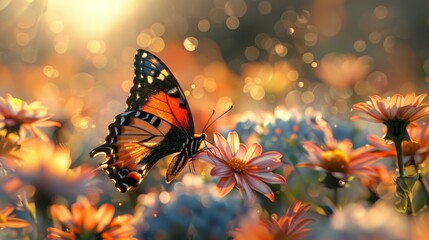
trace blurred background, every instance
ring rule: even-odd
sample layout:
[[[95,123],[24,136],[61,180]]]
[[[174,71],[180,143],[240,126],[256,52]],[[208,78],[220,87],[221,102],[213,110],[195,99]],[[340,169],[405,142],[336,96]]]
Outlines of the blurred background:
[[[354,1],[336,0],[215,0],[211,1],[189,0],[178,1],[152,0],[133,1],[129,0],[51,0],[0,0],[0,95],[9,93],[28,102],[41,101],[63,126],[54,132],[56,141],[69,146],[76,166],[88,160],[88,151],[103,142],[109,124],[116,115],[124,111],[126,99],[133,80],[133,60],[136,49],[143,48],[159,56],[173,72],[187,95],[196,124],[196,132],[200,132],[213,108],[220,114],[233,104],[232,112],[217,122],[218,128],[227,127],[231,117],[249,111],[271,111],[277,106],[301,110],[312,108],[334,118],[349,119],[352,105],[374,94],[386,96],[393,93],[426,92],[429,79],[429,1],[369,0]]]
[[[317,111],[329,119],[339,139],[352,138],[354,146],[365,145],[367,132],[358,133],[349,121],[352,104],[368,100],[368,96],[376,94],[386,97],[396,93],[427,93],[429,78],[429,0],[404,1],[400,0],[216,0],[209,1],[193,0],[170,1],[166,0],[0,0],[0,96],[5,97],[8,93],[27,102],[39,101],[56,115],[51,119],[62,123],[60,128],[44,128],[54,142],[70,149],[72,170],[87,162],[95,167],[102,159],[89,159],[89,151],[103,142],[109,125],[117,114],[122,113],[133,81],[133,63],[136,50],[142,48],[155,54],[170,68],[186,94],[194,117],[196,132],[200,132],[214,109],[216,117],[233,105],[232,111],[219,119],[209,131],[237,130],[244,141],[249,137],[252,129],[260,129],[255,122],[272,122],[263,126],[260,141],[266,151],[281,149],[286,163],[282,173],[286,178],[292,171],[290,163],[294,164],[305,155],[299,144],[290,149],[289,142],[277,140],[278,134],[287,137],[293,143],[311,139],[307,134],[313,132],[307,119],[312,119],[311,111]],[[184,224],[187,235],[189,222],[196,221],[193,227],[224,234],[232,225],[218,212],[229,212],[228,219],[233,219],[245,212],[236,191],[221,201],[214,197],[215,187],[213,183],[203,184],[209,177],[209,171],[198,171],[198,161],[184,172],[194,169],[197,174],[183,174],[175,184],[167,185],[163,180],[167,161],[160,161],[137,190],[124,194],[118,193],[106,175],[97,171],[102,202],[114,202],[118,213],[135,211],[144,215],[145,222],[139,231],[149,234],[171,228],[168,222]],[[316,179],[319,175],[305,169],[288,179],[288,186],[275,186],[277,206],[272,205],[262,195],[260,211],[279,212],[287,207],[282,204],[295,198],[306,200],[326,196]],[[351,199],[360,194],[354,185],[342,196]],[[382,133],[382,128],[378,124],[371,133]],[[176,219],[177,213],[187,217]],[[206,222],[194,217],[201,216]]]

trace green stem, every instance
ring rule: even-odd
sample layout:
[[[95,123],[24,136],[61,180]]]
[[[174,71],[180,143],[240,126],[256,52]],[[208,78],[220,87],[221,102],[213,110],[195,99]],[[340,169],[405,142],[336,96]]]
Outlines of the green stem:
[[[334,193],[333,202],[336,208],[337,207],[339,206],[339,188],[334,188]]]
[[[403,178],[404,176],[405,178],[404,165],[403,161],[402,144],[402,140],[395,139],[394,142],[396,150],[397,158],[397,163],[399,171],[399,177]]]
[[[396,150],[397,158],[397,163],[399,171],[399,178],[401,179],[405,179],[405,175],[403,159],[402,144],[402,140],[400,140],[397,138],[395,138],[394,142]],[[414,209],[411,197],[412,192],[405,192],[406,196],[407,204],[407,214],[409,215],[413,215],[414,213]]]

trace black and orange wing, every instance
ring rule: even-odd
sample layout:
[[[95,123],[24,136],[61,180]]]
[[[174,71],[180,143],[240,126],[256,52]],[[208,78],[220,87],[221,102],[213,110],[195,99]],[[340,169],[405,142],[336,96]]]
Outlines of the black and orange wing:
[[[106,157],[105,161],[100,165],[107,173],[121,192],[125,192],[131,188],[137,186],[156,162],[163,157],[181,150],[185,141],[194,135],[194,127],[191,113],[184,94],[177,81],[165,64],[160,60],[150,53],[143,50],[138,50],[135,59],[135,72],[134,83],[127,101],[127,108],[125,112],[116,116],[114,122],[109,125],[109,132],[103,144],[90,152],[90,156],[93,157],[100,153],[104,153]]]
[[[150,113],[157,116],[183,131],[189,137],[194,136],[194,128],[193,121],[189,106],[184,93],[176,79],[166,65],[158,58],[149,52],[139,49],[136,54],[134,63],[135,71],[134,83],[130,91],[130,95],[127,101],[127,110],[139,110]]]

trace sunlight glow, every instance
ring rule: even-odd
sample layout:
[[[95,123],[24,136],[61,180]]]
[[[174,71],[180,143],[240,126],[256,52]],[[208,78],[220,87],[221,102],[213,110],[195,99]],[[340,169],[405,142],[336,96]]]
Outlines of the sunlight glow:
[[[64,20],[69,21],[72,27],[82,35],[92,34],[90,36],[101,36],[107,33],[112,27],[120,18],[126,14],[126,10],[131,8],[130,3],[132,1],[110,0],[107,1],[103,0],[77,0],[73,1],[59,0],[49,0],[47,9],[48,12],[58,16],[64,17]]]

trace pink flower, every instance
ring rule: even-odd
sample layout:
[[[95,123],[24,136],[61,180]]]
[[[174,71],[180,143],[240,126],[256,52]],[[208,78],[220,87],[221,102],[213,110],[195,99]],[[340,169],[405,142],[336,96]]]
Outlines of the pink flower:
[[[262,148],[260,144],[254,143],[249,148],[244,144],[240,142],[237,132],[229,132],[227,141],[220,133],[214,133],[214,139],[216,147],[210,151],[204,151],[195,157],[216,165],[211,171],[212,176],[220,177],[217,186],[222,197],[230,192],[236,185],[247,204],[253,205],[255,201],[256,196],[253,190],[260,192],[272,201],[274,201],[274,194],[270,188],[264,183],[279,184],[283,184],[287,182],[283,176],[270,172],[282,166],[281,157],[283,156],[279,153],[274,151],[262,153]]]
[[[363,102],[353,105],[354,110],[365,112],[365,116],[353,116],[351,120],[360,119],[366,120],[372,122],[384,123],[390,120],[400,120],[409,122],[413,122],[423,118],[429,116],[429,102],[422,103],[427,94],[423,94],[416,96],[416,93],[408,93],[405,97],[399,94],[395,94],[390,98],[382,98],[376,95],[374,96],[370,96],[371,101],[367,102]]]
[[[61,124],[57,122],[53,121],[47,121],[54,115],[47,112],[47,108],[41,105],[40,102],[33,102],[29,104],[28,103],[17,98],[12,97],[10,94],[7,94],[5,98],[0,97],[0,129],[6,129],[9,133],[14,132],[18,134],[23,140],[26,136],[26,131],[29,131],[33,136],[38,137],[44,140],[48,140],[48,136],[44,133],[37,128],[42,127],[60,126]]]
[[[271,222],[266,220],[262,220],[246,219],[241,222],[241,227],[231,232],[234,240],[255,240],[259,239],[274,240],[280,239],[295,240],[299,240],[306,236],[310,230],[307,226],[313,222],[314,220],[303,215],[309,210],[310,206],[309,204],[303,204],[299,199],[290,206],[285,214],[278,220],[273,218]]]

